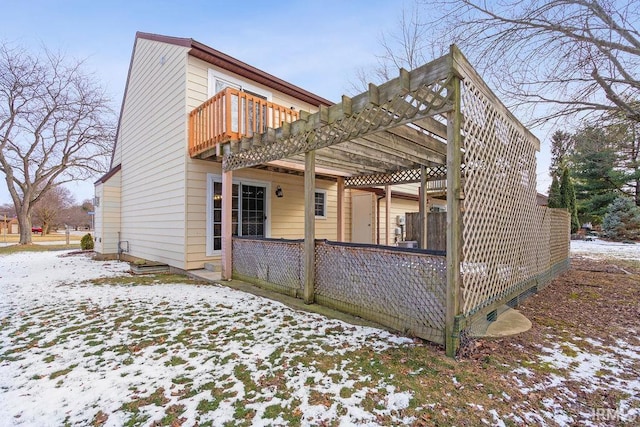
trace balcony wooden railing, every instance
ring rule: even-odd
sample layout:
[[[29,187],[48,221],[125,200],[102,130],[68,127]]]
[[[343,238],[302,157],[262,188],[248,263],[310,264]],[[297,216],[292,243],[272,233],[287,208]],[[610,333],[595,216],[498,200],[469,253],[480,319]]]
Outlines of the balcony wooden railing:
[[[226,88],[218,93],[191,112],[189,116],[189,154],[193,157],[213,148],[218,144],[229,141],[238,140],[245,136],[249,137],[256,133],[263,133],[269,128],[280,128],[283,122],[292,122],[298,119],[299,115],[297,111],[267,101],[259,97],[231,88]]]

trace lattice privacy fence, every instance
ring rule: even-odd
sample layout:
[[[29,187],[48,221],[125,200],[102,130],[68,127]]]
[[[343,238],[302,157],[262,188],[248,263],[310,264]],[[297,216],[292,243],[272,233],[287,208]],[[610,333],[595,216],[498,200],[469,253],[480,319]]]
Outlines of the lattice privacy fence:
[[[462,282],[461,289],[461,310],[463,315],[473,314],[497,298],[506,294],[538,273],[538,254],[539,212],[536,205],[536,148],[533,141],[529,140],[522,127],[497,105],[491,102],[472,78],[465,78],[462,83],[461,101],[463,116],[463,162],[465,166],[463,173],[464,206]]]
[[[252,239],[235,237],[232,242],[233,274],[242,279],[253,281],[257,279],[261,284],[280,292],[296,297],[302,294],[304,275],[304,240],[266,239]]]
[[[473,75],[462,80],[461,91],[463,150],[463,161],[462,179],[464,196],[463,207],[464,216],[460,290],[461,295],[460,314],[463,318],[472,318],[482,323],[485,314],[491,315],[501,301],[513,306],[548,283],[554,276],[568,267],[569,239],[569,219],[567,211],[536,206],[536,140],[500,103],[496,103],[482,82],[478,82]]]
[[[442,254],[436,254],[418,250],[398,249],[320,241],[316,241],[315,258],[315,302],[345,312],[375,321],[383,325],[438,343],[444,343],[446,269],[446,257]],[[303,254],[303,242],[295,240],[233,238],[233,264],[235,276],[292,296],[301,297],[304,274],[302,258]]]
[[[316,299],[319,303],[369,319],[401,331],[406,331],[412,334],[437,343],[443,343],[446,303],[445,299],[446,283],[446,256],[417,251],[397,250],[388,248],[330,242],[318,242],[315,249],[316,280],[315,285]]]

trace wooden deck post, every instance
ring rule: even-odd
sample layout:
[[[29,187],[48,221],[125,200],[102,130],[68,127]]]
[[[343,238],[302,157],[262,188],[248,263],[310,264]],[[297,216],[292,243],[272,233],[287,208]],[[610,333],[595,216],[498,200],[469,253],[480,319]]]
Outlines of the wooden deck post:
[[[232,276],[232,171],[223,171],[222,176],[222,240],[222,279],[227,280],[231,280]]]
[[[386,217],[385,226],[385,244],[390,247],[391,221],[391,188],[388,184],[385,187],[385,213]]]
[[[419,210],[420,232],[420,236],[419,247],[422,249],[427,249],[427,203],[428,199],[426,191],[427,184],[427,180],[426,167],[423,165],[421,165],[421,169],[420,179],[421,179],[419,191]]]
[[[445,348],[447,356],[454,357],[460,344],[459,332],[456,327],[456,317],[459,313],[460,306],[459,295],[461,283],[460,268],[462,257],[462,230],[461,195],[461,126],[462,122],[460,80],[457,76],[453,78],[452,89],[454,93],[454,101],[453,110],[447,114],[447,240],[446,244],[447,272],[445,334]],[[452,49],[451,56],[455,55]]]
[[[344,241],[344,201],[345,185],[343,177],[338,177],[337,180],[337,241],[342,242]]]
[[[304,249],[305,253],[304,262],[305,272],[303,297],[305,304],[312,304],[314,300],[315,264],[315,151],[305,152],[304,192],[305,208],[305,235]]]

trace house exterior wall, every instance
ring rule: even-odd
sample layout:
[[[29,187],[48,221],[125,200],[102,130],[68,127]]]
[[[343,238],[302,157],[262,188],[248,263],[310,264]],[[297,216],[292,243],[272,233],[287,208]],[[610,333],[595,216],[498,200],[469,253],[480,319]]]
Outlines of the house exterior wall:
[[[185,269],[202,268],[205,262],[214,262],[220,259],[219,255],[207,256],[206,248],[207,206],[207,174],[222,175],[220,163],[189,158],[185,141],[186,191],[186,232]],[[234,179],[246,179],[271,183],[271,203],[269,216],[271,237],[284,238],[303,238],[304,232],[303,177],[253,169],[247,169],[234,172]],[[298,111],[316,112],[317,108],[220,68],[192,56],[187,57],[186,115],[208,99],[209,69],[213,69],[217,75],[230,77],[235,80],[244,81],[257,88],[271,93],[271,101],[284,106],[292,106]],[[319,238],[331,238],[335,240],[337,236],[337,184],[333,182],[317,180],[318,188],[327,189],[327,213],[332,216],[325,220],[318,219],[316,234]],[[286,195],[279,200],[272,194],[278,184]]]
[[[291,239],[300,239],[304,237],[304,186],[303,177],[256,169],[244,169],[233,172],[233,179],[255,181],[270,184],[270,197],[266,214],[269,224],[270,233],[267,237]],[[206,256],[206,229],[207,213],[206,208],[207,186],[207,175],[211,174],[219,176],[222,172],[220,164],[201,160],[195,160],[196,167],[191,167],[188,183],[188,209],[189,213],[187,221],[187,260],[186,269],[202,268],[205,262],[214,262],[220,259],[220,255]],[[316,179],[316,189],[326,190],[327,204],[327,218],[316,218],[316,238],[333,240],[337,240],[337,183],[332,181]],[[282,198],[277,198],[274,194],[276,187],[280,186],[284,194]]]
[[[185,106],[187,48],[170,44],[139,38],[136,42],[121,118],[113,165],[121,164],[121,240],[129,242],[129,255],[161,262],[184,269],[185,261],[185,227],[183,221],[175,221],[186,216],[185,180],[186,174],[186,146],[187,124]]]
[[[396,240],[395,229],[400,226],[397,223],[397,216],[403,216],[408,212],[419,212],[419,203],[415,200],[409,200],[392,197],[391,201],[390,218],[390,232],[388,236],[388,241],[390,245],[396,245]],[[381,215],[380,228],[381,226],[380,235],[380,243],[385,245],[386,221],[386,199],[381,199]]]
[[[98,253],[105,254],[117,254],[118,250],[118,233],[120,232],[121,218],[120,196],[121,194],[121,172],[119,171],[111,177],[106,182],[96,185],[95,192],[95,196],[99,198],[99,206],[95,208],[95,249]]]

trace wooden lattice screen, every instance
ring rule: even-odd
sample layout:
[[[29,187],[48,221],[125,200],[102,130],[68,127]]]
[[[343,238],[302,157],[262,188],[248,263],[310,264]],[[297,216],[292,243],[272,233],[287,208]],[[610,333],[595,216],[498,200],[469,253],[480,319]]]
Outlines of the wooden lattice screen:
[[[461,100],[463,117],[462,129],[463,137],[463,176],[464,206],[462,282],[461,287],[461,310],[464,315],[472,314],[538,274],[539,212],[536,205],[536,142],[529,138],[523,127],[511,117],[501,104],[497,105],[488,98],[483,88],[475,83],[473,78],[467,77],[462,82]]]
[[[348,313],[375,321],[380,324],[438,343],[444,343],[446,268],[446,257],[442,254],[417,250],[315,241],[315,302]],[[304,253],[303,241],[297,240],[242,238],[233,238],[234,278],[254,283],[269,289],[302,299],[304,268],[302,260]]]
[[[556,274],[568,266],[568,225],[566,212],[537,206],[536,201],[536,159],[537,141],[493,95],[476,75],[468,75],[462,80],[461,93],[463,152],[462,184],[464,196],[463,207],[464,212],[460,294],[461,298],[460,314],[466,317],[489,310],[492,304],[544,286]]]

